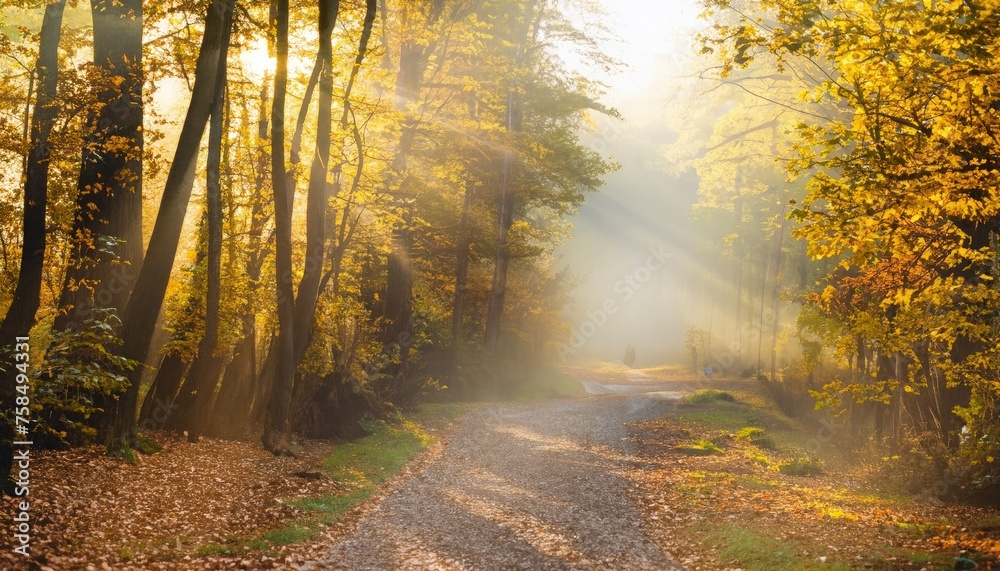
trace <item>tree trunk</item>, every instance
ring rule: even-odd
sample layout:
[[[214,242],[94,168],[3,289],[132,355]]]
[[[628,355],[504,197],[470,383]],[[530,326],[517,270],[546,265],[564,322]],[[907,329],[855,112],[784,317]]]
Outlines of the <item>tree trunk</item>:
[[[16,336],[27,336],[34,323],[35,315],[40,304],[40,295],[46,239],[46,218],[48,176],[50,157],[48,138],[58,111],[57,99],[58,49],[61,33],[61,23],[66,1],[62,0],[46,6],[41,30],[39,55],[35,70],[38,86],[31,124],[30,139],[31,144],[27,159],[22,216],[23,234],[20,267],[12,302],[0,327],[0,347],[8,347]],[[5,395],[8,387],[4,384]]]
[[[173,410],[164,428],[181,432],[186,431],[189,442],[197,442],[203,429],[204,422],[211,407],[217,385],[225,364],[225,356],[214,354],[210,345],[212,341],[206,336],[199,344],[198,353],[192,363],[182,387],[175,398]]]
[[[260,380],[254,388],[253,406],[250,410],[250,423],[254,426],[263,426],[267,418],[275,376],[277,370],[278,342],[277,335],[272,335],[268,342],[266,351],[257,376]]]
[[[399,350],[400,368],[390,372],[393,378],[391,391],[396,392],[409,376],[409,356],[412,337],[411,327],[412,313],[413,268],[411,263],[412,239],[409,228],[412,224],[412,202],[407,200],[407,157],[415,140],[419,121],[408,114],[403,123],[400,139],[394,157],[391,173],[386,186],[391,189],[398,186],[395,196],[396,207],[402,212],[402,223],[393,230],[391,248],[387,261],[387,278],[383,309],[386,324],[381,333],[381,342],[390,350]],[[395,104],[400,113],[407,114],[409,105],[418,99],[429,57],[434,45],[428,45],[414,38],[402,42],[396,83]],[[444,0],[431,0],[424,29],[433,29],[442,15]]]
[[[248,412],[253,404],[255,391],[263,377],[258,375],[256,348],[257,339],[256,310],[252,299],[247,299],[243,308],[242,327],[243,338],[237,345],[232,359],[226,369],[211,418],[214,424],[209,431],[214,435],[232,438],[240,437],[249,432],[251,416]],[[263,195],[269,160],[266,142],[268,138],[269,124],[268,115],[269,89],[266,80],[261,92],[257,137],[261,143],[256,150],[256,175],[254,183],[254,193],[246,270],[251,289],[250,298],[257,290],[267,245],[261,242],[265,221],[264,206],[266,199]]]
[[[276,369],[272,382],[262,438],[263,447],[277,454],[287,453],[288,415],[295,374],[293,329],[294,325],[294,303],[292,281],[292,247],[291,240],[292,206],[290,198],[288,174],[285,168],[285,105],[287,81],[288,39],[288,0],[274,0],[274,21],[276,28],[276,65],[274,95],[271,119],[272,125],[271,154],[272,180],[275,208],[276,248],[275,258],[277,297],[277,309],[279,328],[275,349]]]
[[[449,374],[454,374],[463,339],[464,306],[468,277],[468,270],[471,240],[471,234],[469,226],[470,213],[474,197],[474,183],[469,179],[466,183],[456,255],[455,288],[453,303],[452,326],[452,337],[449,360]]]
[[[210,418],[211,423],[205,432],[210,435],[228,438],[241,438],[249,431],[249,416],[248,412],[253,396],[256,383],[256,322],[254,316],[250,314],[243,317],[243,337],[236,347],[232,359],[226,368],[215,404]]]
[[[208,9],[204,34],[196,66],[192,96],[167,177],[157,216],[141,270],[135,282],[134,295],[130,296],[122,320],[121,336],[123,341],[122,356],[139,362],[140,366],[128,373],[130,384],[124,395],[114,403],[113,424],[107,429],[109,440],[135,436],[135,412],[142,366],[145,362],[159,312],[163,302],[191,193],[200,143],[211,111],[223,35],[232,16],[235,0],[213,0]]]
[[[62,0],[46,5],[40,35],[39,54],[35,71],[38,87],[30,128],[30,147],[27,157],[22,218],[22,247],[19,273],[12,301],[0,327],[0,369],[11,372],[13,363],[9,355],[13,353],[16,337],[28,337],[39,306],[46,238],[47,183],[50,160],[48,138],[57,114],[58,47],[60,42],[62,19],[66,1]],[[6,492],[12,492],[9,477],[13,451],[11,444],[13,437],[12,427],[4,420],[0,425],[0,486]],[[6,411],[13,410],[16,391],[15,376],[8,374],[0,385],[0,405]]]
[[[506,110],[506,130],[508,137],[504,151],[498,200],[497,237],[494,272],[484,334],[484,349],[489,354],[496,354],[499,347],[507,284],[507,280],[510,258],[509,232],[512,226],[516,202],[515,181],[516,153],[517,134],[522,131],[522,109],[514,88],[510,86],[507,93]],[[542,14],[538,1],[526,4],[523,20],[523,35],[513,59],[513,66],[515,70],[523,66],[529,44],[534,43],[539,32]]]
[[[743,354],[742,349],[742,310],[743,272],[744,268],[742,227],[743,209],[742,195],[737,195],[734,204],[734,227],[736,235],[734,243],[734,248],[736,261],[735,282],[735,298],[734,331],[733,339],[736,347],[735,356],[735,368],[738,374],[742,373]],[[741,184],[742,180],[738,176],[737,185]],[[738,187],[736,192],[742,192]]]
[[[74,242],[59,303],[60,310],[53,325],[55,331],[77,330],[92,317],[92,308],[114,308],[120,317],[140,266],[142,255],[142,154],[143,150],[142,6],[141,0],[92,0],[91,5],[93,24],[94,67],[103,75],[88,122],[91,129],[83,148],[75,215],[72,232]]]
[[[332,68],[332,36],[339,10],[339,0],[320,0],[319,11],[319,49],[316,61],[320,67],[316,146],[311,167],[307,199],[306,242],[305,268],[299,284],[294,310],[294,340],[293,363],[296,368],[304,357],[315,321],[315,309],[317,304],[325,254],[325,233],[328,183],[327,178],[330,161],[333,77]]]
[[[506,293],[507,276],[510,258],[509,241],[509,232],[512,225],[515,205],[515,193],[513,187],[513,178],[516,159],[513,148],[513,137],[504,150],[500,191],[498,199],[497,238],[494,273],[484,335],[484,348],[488,354],[495,354],[498,348]],[[511,90],[507,98],[507,134],[515,134],[521,131],[522,124],[521,111],[514,94]]]
[[[204,336],[199,345],[198,352],[178,400],[179,429],[188,431],[188,441],[197,442],[211,405],[224,362],[224,356],[218,354],[218,337],[221,288],[221,268],[223,221],[220,175],[224,127],[224,117],[227,75],[227,60],[232,28],[232,10],[224,24],[209,130],[206,191],[208,240],[207,245],[207,286]]]
[[[781,223],[777,249],[775,253],[775,279],[771,305],[773,315],[770,366],[771,379],[773,382],[776,378],[777,360],[777,336],[779,328],[779,308],[778,304],[783,274],[782,269],[782,263],[783,243],[785,227],[785,215],[787,204],[782,207]]]
[[[404,196],[406,180],[406,168],[407,156],[414,140],[416,125],[415,120],[408,119],[404,121],[387,186],[399,186],[395,197],[398,208],[402,211],[402,222],[393,229],[391,249],[387,259],[387,278],[383,314],[387,321],[381,336],[382,343],[386,345],[401,344],[400,351],[406,353],[412,309],[412,268],[409,262],[410,241],[406,227],[411,219],[410,210]],[[395,102],[398,111],[405,113],[408,102],[416,99],[419,88],[422,59],[422,49],[410,43],[405,43],[401,50],[400,63],[397,79]]]
[[[174,401],[189,363],[187,359],[178,352],[170,352],[162,360],[156,375],[143,402],[139,417],[140,428],[146,430],[157,430],[163,427],[176,406]]]
[[[763,269],[761,281],[759,317],[757,335],[758,339],[756,371],[758,379],[761,374],[762,345],[764,332],[764,320],[767,278],[770,271],[771,256],[766,245],[763,249]]]

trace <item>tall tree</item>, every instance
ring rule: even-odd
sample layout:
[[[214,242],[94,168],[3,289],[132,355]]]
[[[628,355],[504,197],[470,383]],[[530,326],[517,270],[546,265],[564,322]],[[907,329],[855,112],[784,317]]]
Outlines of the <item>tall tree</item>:
[[[218,380],[224,364],[224,356],[218,354],[223,220],[220,171],[225,123],[224,119],[229,49],[233,24],[232,19],[233,11],[228,11],[224,17],[222,38],[217,66],[216,82],[211,109],[206,172],[207,262],[208,268],[204,333],[196,356],[177,401],[178,428],[188,431],[188,439],[193,442],[197,441],[205,425]]]
[[[144,365],[165,294],[185,217],[194,179],[196,162],[205,128],[211,112],[223,36],[234,9],[235,0],[214,0],[208,7],[204,32],[195,70],[195,78],[190,102],[167,177],[159,208],[142,267],[135,281],[134,294],[130,296],[122,318],[121,336],[123,341],[121,352],[124,357]],[[142,366],[129,372],[129,385],[123,395],[115,401],[112,413],[107,415],[106,433],[110,442],[133,436],[135,429],[135,416]]]
[[[333,86],[333,55],[332,35],[339,11],[339,0],[319,0],[319,47],[316,64],[320,66],[316,143],[311,167],[307,198],[305,267],[299,285],[295,302],[293,335],[294,341],[293,362],[296,367],[305,353],[315,319],[315,312],[326,249],[325,238],[327,205],[329,184],[327,179],[330,162]]]
[[[518,85],[510,85],[507,89],[505,126],[508,137],[503,152],[499,192],[497,200],[497,236],[494,275],[484,333],[484,349],[491,354],[496,353],[499,345],[505,298],[507,293],[507,275],[511,257],[509,239],[509,234],[513,223],[516,204],[516,186],[515,177],[517,134],[522,130],[523,111],[518,91],[524,88]],[[544,3],[530,2],[521,14],[514,10],[508,16],[514,20],[515,46],[516,52],[512,58],[512,78],[518,77],[527,55],[538,34],[544,11]]]
[[[470,251],[472,240],[470,225],[470,219],[475,193],[475,183],[471,178],[466,181],[459,230],[459,236],[457,246],[454,285],[455,289],[452,306],[452,314],[450,358],[449,367],[453,374],[463,339],[464,310],[468,281],[468,275]]]
[[[435,45],[420,36],[433,32],[444,11],[444,0],[430,0],[422,26],[411,26],[401,44],[394,100],[397,111],[403,116],[401,132],[393,156],[392,166],[386,184],[389,193],[393,195],[400,218],[393,228],[390,250],[387,260],[387,277],[383,313],[386,320],[381,337],[384,345],[398,349],[401,361],[400,368],[396,373],[397,383],[406,379],[412,335],[411,327],[414,273],[411,256],[413,238],[411,234],[412,218],[412,198],[407,188],[407,159],[416,138],[420,123],[414,107],[420,97],[421,87],[429,58]]]
[[[73,247],[59,303],[60,309],[53,326],[56,331],[77,330],[92,317],[92,308],[112,308],[121,315],[142,259],[142,167],[143,141],[142,1],[138,0],[92,0],[91,5],[93,24],[94,79],[97,87],[88,123],[90,130],[83,149],[72,234]]]
[[[211,434],[227,437],[238,437],[248,432],[252,415],[247,413],[251,408],[255,391],[262,378],[258,373],[257,354],[257,308],[255,303],[260,287],[261,272],[268,251],[267,244],[270,240],[263,240],[263,232],[269,216],[265,214],[265,192],[269,161],[268,145],[269,129],[269,78],[265,73],[264,84],[260,90],[257,126],[257,139],[253,151],[254,177],[246,262],[244,267],[249,285],[249,292],[242,306],[241,328],[242,336],[234,350],[232,359],[226,368],[211,418],[214,424],[209,428]]]
[[[833,345],[841,357],[856,359],[863,374],[823,387],[821,405],[874,410],[874,432],[890,449],[904,445],[903,433],[912,433],[937,443],[926,451],[942,460],[942,451],[963,449],[963,464],[980,466],[975,477],[995,481],[1000,472],[991,464],[999,432],[996,380],[1000,364],[996,323],[1000,292],[996,286],[1000,213],[996,102],[997,12],[975,3],[857,3],[762,0],[749,12],[724,0],[705,3],[718,25],[706,39],[705,48],[719,56],[723,79],[755,63],[791,69],[798,80],[811,82],[796,93],[811,93],[787,106],[801,113],[785,169],[806,181],[806,196],[790,213],[801,224],[791,234],[805,241],[812,258],[836,260],[841,267],[825,273],[818,291],[808,293],[798,322],[803,340],[820,350]]]
[[[272,9],[275,38],[276,64],[271,119],[272,128],[271,145],[271,171],[275,210],[276,247],[275,256],[275,272],[277,292],[278,332],[274,351],[276,368],[269,392],[262,441],[264,448],[277,454],[286,452],[288,444],[288,417],[295,372],[294,353],[294,301],[292,277],[292,202],[290,177],[285,165],[285,106],[287,83],[289,12],[288,0],[273,0]]]
[[[16,337],[27,336],[34,323],[40,303],[44,257],[46,245],[46,211],[50,154],[48,139],[59,110],[57,102],[58,58],[62,21],[67,0],[60,0],[46,5],[41,28],[38,57],[35,70],[38,85],[30,130],[30,144],[25,173],[22,218],[22,247],[18,278],[12,302],[0,326],[0,369],[5,375],[0,387],[0,405],[6,410],[13,410],[16,383],[10,357]],[[12,427],[4,420],[0,425],[0,484],[6,493],[12,492],[9,476],[12,460]]]

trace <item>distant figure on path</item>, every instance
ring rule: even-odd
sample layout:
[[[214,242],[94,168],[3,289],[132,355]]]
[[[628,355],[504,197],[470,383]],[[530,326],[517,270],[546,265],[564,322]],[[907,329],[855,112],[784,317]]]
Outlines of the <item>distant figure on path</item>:
[[[627,366],[631,368],[635,362],[636,358],[635,352],[634,348],[630,345],[628,345],[623,358],[623,363]]]
[[[712,366],[711,368],[710,366],[705,368],[704,373],[706,377],[710,378],[712,374]]]

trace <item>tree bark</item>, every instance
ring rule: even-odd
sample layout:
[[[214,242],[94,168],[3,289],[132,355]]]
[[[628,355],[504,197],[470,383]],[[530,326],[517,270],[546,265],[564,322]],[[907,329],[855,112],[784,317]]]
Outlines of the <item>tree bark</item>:
[[[0,326],[0,369],[6,373],[0,388],[0,405],[6,411],[13,410],[16,382],[10,357],[17,337],[27,337],[34,323],[39,305],[46,240],[46,211],[50,154],[48,139],[57,114],[58,47],[60,42],[62,21],[66,0],[61,0],[47,5],[44,13],[40,35],[39,52],[35,70],[38,86],[30,129],[30,147],[27,157],[22,218],[22,245],[19,273],[11,304]],[[5,421],[0,423],[0,487],[9,494],[14,490],[8,477],[13,458],[12,440],[13,434],[12,427]]]
[[[274,22],[276,29],[276,67],[271,119],[272,127],[271,152],[272,180],[275,208],[276,248],[275,259],[277,296],[278,334],[275,347],[276,369],[272,382],[262,438],[264,448],[277,454],[287,453],[288,417],[295,372],[293,327],[294,323],[294,301],[292,283],[292,259],[291,233],[292,215],[288,175],[285,168],[285,105],[287,82],[288,36],[288,0],[274,0]]]
[[[94,66],[102,75],[96,95],[97,100],[88,119],[90,130],[83,148],[72,234],[74,242],[53,328],[57,331],[78,330],[96,308],[116,310],[120,317],[140,266],[142,255],[142,157],[143,147],[142,0],[92,0]]]
[[[146,430],[157,430],[163,427],[171,414],[176,408],[174,400],[189,364],[188,359],[176,352],[170,352],[162,360],[156,375],[143,402],[139,417],[139,428]]]

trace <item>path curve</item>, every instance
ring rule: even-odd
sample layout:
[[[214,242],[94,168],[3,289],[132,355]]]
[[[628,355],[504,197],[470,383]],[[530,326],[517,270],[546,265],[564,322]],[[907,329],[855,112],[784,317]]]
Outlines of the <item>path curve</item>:
[[[455,426],[442,453],[414,477],[397,487],[322,559],[302,568],[306,569],[397,570],[561,570],[565,569],[668,570],[682,569],[645,534],[641,515],[629,497],[628,468],[631,454],[624,423],[660,415],[668,405],[663,400],[640,394],[598,396],[480,405],[464,415]]]

